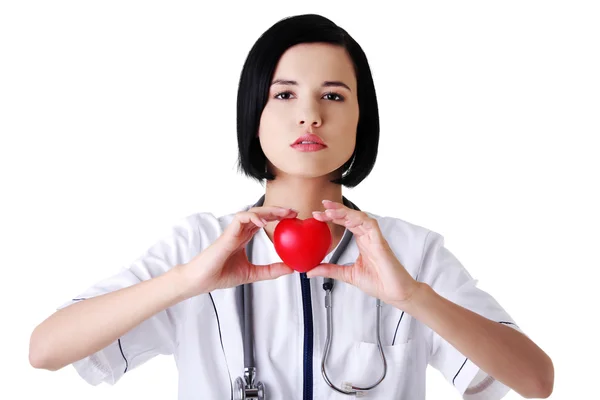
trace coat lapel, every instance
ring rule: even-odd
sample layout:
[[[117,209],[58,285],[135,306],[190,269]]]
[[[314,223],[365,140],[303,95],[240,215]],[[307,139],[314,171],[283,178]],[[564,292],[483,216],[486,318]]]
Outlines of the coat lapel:
[[[211,292],[217,310],[221,332],[221,336],[228,369],[233,384],[239,375],[243,377],[244,369],[243,346],[242,331],[243,327],[242,323],[243,319],[241,296],[242,291],[236,287],[233,288],[222,289]]]

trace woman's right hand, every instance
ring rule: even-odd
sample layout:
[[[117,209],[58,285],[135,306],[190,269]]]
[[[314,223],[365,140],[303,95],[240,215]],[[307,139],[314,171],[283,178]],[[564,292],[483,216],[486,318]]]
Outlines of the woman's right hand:
[[[186,264],[182,265],[182,270],[190,284],[190,297],[217,289],[232,287],[251,282],[272,279],[294,272],[291,268],[281,262],[264,265],[253,264],[248,260],[245,248],[252,237],[269,222],[297,216],[297,211],[287,208],[273,206],[263,207],[252,207],[248,210],[236,213],[232,221],[215,241]]]

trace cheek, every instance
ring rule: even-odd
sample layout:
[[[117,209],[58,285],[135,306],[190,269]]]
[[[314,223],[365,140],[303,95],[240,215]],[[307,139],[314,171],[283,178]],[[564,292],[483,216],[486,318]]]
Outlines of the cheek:
[[[349,126],[356,126],[358,122],[359,112],[358,104],[348,99],[348,103],[342,106],[334,107],[328,110],[331,114],[330,115],[330,119],[335,120],[338,124],[342,124],[346,128]]]
[[[276,107],[270,106],[269,102],[265,107],[261,115],[260,123],[259,125],[259,129],[262,133],[260,134],[268,134],[276,128],[281,122],[281,112],[276,109]]]
[[[336,119],[339,130],[347,139],[347,135],[354,134],[355,136],[358,123],[358,110],[354,108],[347,108],[345,109],[341,109],[336,111],[335,119]]]
[[[342,133],[343,139],[342,144],[347,151],[351,153],[354,149],[356,142],[356,137],[358,121],[358,110],[357,109],[353,110],[346,110],[346,111],[342,120],[342,125],[340,131]]]
[[[259,136],[263,136],[269,132],[270,131],[271,119],[272,112],[267,108],[269,107],[265,107],[262,113],[260,118],[258,130],[258,134]]]
[[[277,137],[282,136],[277,134],[281,129],[281,123],[279,122],[278,113],[271,107],[267,105],[261,115],[258,132],[259,140],[264,153],[268,155],[272,153],[272,150],[275,150],[277,146]]]

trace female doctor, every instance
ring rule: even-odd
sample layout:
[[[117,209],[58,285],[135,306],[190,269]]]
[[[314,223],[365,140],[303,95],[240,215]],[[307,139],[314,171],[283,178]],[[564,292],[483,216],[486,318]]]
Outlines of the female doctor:
[[[547,398],[552,392],[554,375],[552,360],[524,334],[492,296],[476,287],[476,282],[446,247],[442,235],[403,220],[362,210],[342,194],[342,186],[355,187],[368,176],[376,160],[379,132],[377,99],[366,55],[349,34],[331,21],[318,15],[301,15],[278,21],[259,38],[247,57],[239,82],[237,127],[240,169],[248,176],[266,183],[264,197],[220,217],[204,211],[184,218],[125,270],[96,284],[64,304],[31,333],[29,361],[33,367],[57,371],[70,363],[89,384],[115,383],[127,373],[160,354],[174,355],[179,374],[179,400],[251,398],[317,400],[357,398],[425,400],[426,367],[432,364],[464,399],[501,399],[511,388],[525,398]],[[331,231],[332,243],[320,265],[306,273],[299,273],[284,264],[273,246],[274,230],[280,220],[292,218],[323,220]]]

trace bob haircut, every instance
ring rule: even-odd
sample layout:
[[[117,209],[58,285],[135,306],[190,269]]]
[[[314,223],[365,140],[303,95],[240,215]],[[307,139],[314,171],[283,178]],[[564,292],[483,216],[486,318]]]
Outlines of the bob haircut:
[[[239,83],[237,99],[237,133],[239,154],[238,161],[238,170],[262,184],[263,179],[272,180],[276,177],[267,171],[266,164],[267,160],[257,136],[261,115],[268,99],[271,82],[276,67],[280,58],[287,49],[297,44],[319,42],[337,45],[344,48],[352,60],[357,81],[357,97],[359,109],[359,119],[357,127],[355,149],[351,157],[342,167],[342,176],[331,181],[349,187],[355,187],[369,175],[375,163],[377,155],[380,129],[377,99],[371,71],[365,54],[357,42],[343,29],[325,17],[314,14],[304,14],[285,18],[279,21],[261,35],[250,51],[243,66]]]

